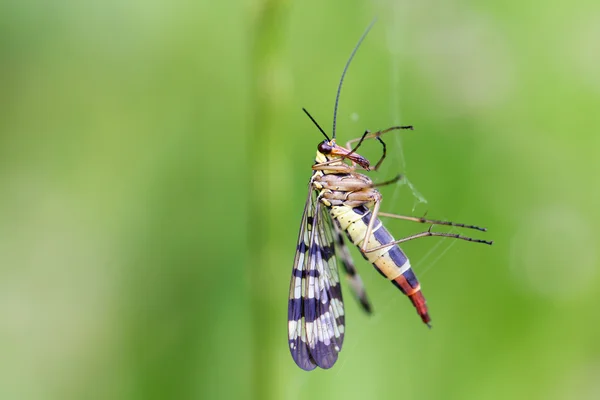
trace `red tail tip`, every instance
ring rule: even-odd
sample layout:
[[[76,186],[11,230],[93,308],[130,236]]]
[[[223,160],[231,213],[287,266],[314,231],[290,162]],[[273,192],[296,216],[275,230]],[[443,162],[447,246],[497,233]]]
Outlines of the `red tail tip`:
[[[424,297],[420,290],[416,291],[416,292],[409,296],[410,299],[416,309],[417,312],[421,318],[423,322],[430,328],[431,328],[430,320],[431,321],[429,316],[425,298]]]

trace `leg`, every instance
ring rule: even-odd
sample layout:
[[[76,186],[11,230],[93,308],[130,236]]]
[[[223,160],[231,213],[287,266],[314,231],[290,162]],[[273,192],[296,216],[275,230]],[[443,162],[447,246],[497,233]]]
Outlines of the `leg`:
[[[363,175],[353,174],[342,176],[331,174],[327,174],[320,177],[316,176],[313,180],[324,188],[336,193],[328,193],[324,195],[325,198],[330,199],[338,199],[343,200],[348,199],[349,196],[353,196],[353,193],[359,192],[358,199],[360,200],[365,196],[361,196],[361,191],[371,188],[373,185],[372,181],[367,177]],[[370,198],[367,194],[366,201],[369,201]]]
[[[390,180],[379,183],[374,184],[370,187],[379,187],[384,186],[395,183],[399,181],[403,178],[403,175],[402,174],[398,174],[397,176]],[[380,215],[384,215],[384,213],[380,213]]]
[[[381,216],[400,219],[421,223],[436,225],[444,225],[465,228],[469,229],[473,229],[485,232],[487,231],[487,229],[471,225],[462,224],[460,223],[456,223],[448,221],[432,220],[417,217],[405,216],[387,213],[381,212],[378,214]]]
[[[375,138],[382,144],[383,148],[383,155],[377,163],[371,170],[377,171],[386,156],[386,146],[380,136],[388,132],[393,130],[408,129],[413,130],[413,126],[394,126],[383,130],[372,133],[367,130],[361,138],[354,139],[347,142],[346,146],[349,150],[351,144],[357,141],[359,142],[354,149],[352,149],[351,153],[355,152],[360,146],[365,139]]]
[[[357,174],[345,176],[339,176],[332,174],[328,174],[319,178],[315,179],[315,181],[321,183],[325,188],[336,191],[349,192],[358,192],[373,188],[387,185],[395,183],[402,179],[402,175],[399,175],[390,180],[375,184],[366,176]],[[358,200],[363,199],[367,202],[369,202],[375,197],[370,190],[364,195],[358,195]]]
[[[364,134],[359,138],[352,139],[346,143],[346,148],[351,150],[351,143],[359,142],[357,146],[353,150],[353,152],[357,150],[365,139],[376,138],[384,134],[393,130],[397,130],[406,129],[414,130],[413,126],[394,126],[389,128],[375,132],[371,132],[367,129]]]
[[[366,130],[362,136],[347,143],[346,148],[350,150],[351,149],[351,151],[344,157],[347,157],[352,154],[356,152],[356,151],[370,132],[369,130]],[[355,148],[352,149],[350,147],[350,143],[355,141],[359,141]],[[351,161],[353,167],[356,167],[356,163],[353,161]]]
[[[315,164],[312,167],[313,170],[330,170],[351,173],[356,171],[357,165],[356,163],[352,161],[352,165],[350,166],[343,164],[343,161],[347,156],[340,156],[340,158],[332,159],[321,163]],[[341,165],[335,165],[330,167],[326,167],[336,163],[342,163]],[[361,166],[359,167],[363,170],[367,170]]]
[[[346,164],[336,165],[330,165],[341,161],[341,159],[336,159],[313,165],[312,168],[314,170],[324,170],[335,171],[343,173],[351,173],[355,171],[355,166],[350,166]]]
[[[361,252],[366,253],[384,249],[404,242],[422,237],[433,236],[447,237],[491,245],[494,242],[470,238],[457,234],[434,232],[430,232],[433,225],[425,232],[420,233],[385,244],[370,249],[366,249],[367,243],[373,232],[374,225],[380,215],[379,211],[381,200],[381,196],[377,191],[377,195],[373,200],[374,204],[371,218],[368,225],[364,240],[360,248]],[[391,214],[385,214],[389,216]],[[438,222],[444,222],[443,220]],[[469,225],[464,227],[470,227]]]
[[[371,236],[373,232],[374,223],[378,221],[377,217],[381,202],[381,194],[375,190],[373,190],[373,200],[374,204],[371,217],[368,224],[364,239],[360,247],[361,253],[365,253],[373,251],[373,249],[367,250],[366,247]]]
[[[357,149],[361,146],[362,143],[365,139],[371,132],[369,130],[365,130],[365,131],[361,137],[356,139],[353,139],[348,142],[347,141],[346,147],[347,149],[351,150],[349,154],[355,153]],[[356,142],[357,140],[358,142],[358,144],[353,148],[350,147],[350,143]]]
[[[389,247],[418,238],[432,236],[449,237],[477,243],[481,243],[491,245],[493,244],[493,241],[489,241],[481,240],[463,236],[456,234],[435,232],[431,232],[431,226],[428,231],[409,236],[392,242],[387,244],[372,248],[365,252],[371,252],[383,249]]]
[[[366,248],[368,241],[372,234],[375,222],[378,222],[377,215],[380,207],[381,199],[381,194],[376,190],[364,185],[364,183],[361,183],[362,188],[355,191],[339,191],[339,188],[330,193],[323,192],[323,197],[331,203],[337,203],[334,205],[340,205],[342,204],[348,207],[356,207],[364,205],[373,204],[372,216],[368,223],[363,242],[359,248],[361,252],[366,253]],[[355,183],[353,180],[351,183]]]

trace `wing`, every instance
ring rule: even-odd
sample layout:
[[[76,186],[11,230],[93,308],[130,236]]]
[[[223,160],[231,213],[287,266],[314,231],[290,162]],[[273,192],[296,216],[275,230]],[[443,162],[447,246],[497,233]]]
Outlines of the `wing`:
[[[333,224],[335,232],[335,244],[336,252],[345,271],[349,285],[354,296],[359,302],[362,307],[368,314],[372,314],[372,307],[366,293],[365,287],[355,267],[348,249],[344,241],[343,233],[336,220]]]
[[[305,316],[305,296],[307,284],[308,244],[314,218],[314,210],[312,196],[312,188],[309,184],[309,193],[306,201],[301,223],[295,258],[290,286],[290,293],[288,303],[288,337],[291,354],[294,360],[299,367],[305,370],[311,370],[315,368],[316,364],[310,353],[307,342]]]
[[[331,218],[320,201],[314,197],[312,187],[309,187],[309,192],[302,219],[290,288],[290,294],[288,306],[288,327],[290,351],[297,365],[304,370],[311,370],[318,366],[322,368],[330,368],[336,361],[343,342],[344,332],[344,310],[334,248]]]

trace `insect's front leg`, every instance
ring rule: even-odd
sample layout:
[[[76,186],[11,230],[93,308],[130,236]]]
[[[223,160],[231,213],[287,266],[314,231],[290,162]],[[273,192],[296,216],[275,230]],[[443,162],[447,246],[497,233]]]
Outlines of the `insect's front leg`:
[[[349,150],[356,151],[360,146],[365,139],[378,138],[384,134],[394,130],[400,130],[407,129],[412,130],[414,129],[412,125],[407,126],[393,126],[384,130],[376,131],[378,132],[372,132],[367,129],[361,137],[349,140],[346,144],[346,148]],[[354,149],[351,146],[352,144],[358,142],[358,143]]]
[[[360,138],[352,139],[346,143],[346,148],[353,153],[359,148],[364,140],[374,138],[378,140],[381,144],[383,148],[382,156],[375,166],[370,170],[377,171],[385,158],[386,158],[386,145],[383,141],[380,136],[388,132],[395,130],[400,130],[405,129],[414,130],[413,126],[394,126],[389,128],[375,132],[371,132],[367,129],[365,132]],[[351,145],[356,142],[358,142],[356,146],[352,149]]]

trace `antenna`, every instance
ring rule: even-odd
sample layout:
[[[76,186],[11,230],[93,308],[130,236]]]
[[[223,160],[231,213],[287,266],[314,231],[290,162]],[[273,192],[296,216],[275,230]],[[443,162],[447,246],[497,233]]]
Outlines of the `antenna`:
[[[333,123],[332,136],[335,140],[336,124],[337,114],[339,99],[344,78],[350,64],[356,52],[374,24],[377,20],[377,18],[374,18],[362,35],[353,50],[344,68],[340,81],[337,92],[334,109],[333,119]]]
[[[303,110],[311,120],[317,127],[327,140],[328,141],[330,141],[330,139],[328,136],[316,121],[305,108],[302,108]]]

